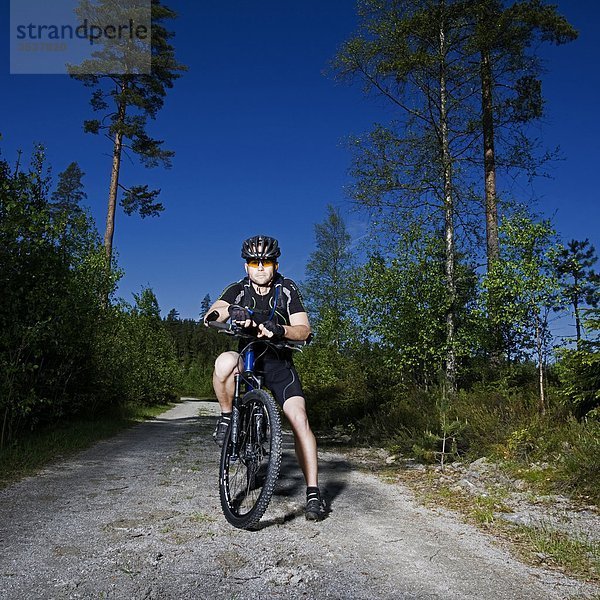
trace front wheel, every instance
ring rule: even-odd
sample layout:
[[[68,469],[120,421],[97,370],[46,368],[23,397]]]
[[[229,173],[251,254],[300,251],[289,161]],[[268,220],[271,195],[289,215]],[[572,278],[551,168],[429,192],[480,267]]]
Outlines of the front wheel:
[[[240,402],[237,449],[231,441],[231,425],[229,428],[222,448],[220,466],[220,496],[223,512],[228,522],[237,528],[250,529],[257,524],[266,510],[274,491],[280,468],[282,439],[280,416],[272,396],[264,390],[252,390],[245,394]]]

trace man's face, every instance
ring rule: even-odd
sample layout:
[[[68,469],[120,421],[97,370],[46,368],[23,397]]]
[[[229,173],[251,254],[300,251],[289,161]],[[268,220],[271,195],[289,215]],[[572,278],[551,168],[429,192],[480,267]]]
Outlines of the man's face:
[[[262,286],[268,286],[272,281],[278,264],[272,260],[263,261],[247,261],[245,268],[250,280],[257,285]]]

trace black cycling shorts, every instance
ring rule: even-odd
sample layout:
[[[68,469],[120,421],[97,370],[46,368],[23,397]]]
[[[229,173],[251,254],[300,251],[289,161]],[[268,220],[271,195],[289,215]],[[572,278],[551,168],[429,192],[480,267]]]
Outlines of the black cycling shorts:
[[[276,401],[283,407],[284,402],[291,397],[298,396],[304,397],[300,379],[294,365],[289,361],[274,361],[266,360],[259,363],[256,370],[263,378],[264,385],[273,395]]]

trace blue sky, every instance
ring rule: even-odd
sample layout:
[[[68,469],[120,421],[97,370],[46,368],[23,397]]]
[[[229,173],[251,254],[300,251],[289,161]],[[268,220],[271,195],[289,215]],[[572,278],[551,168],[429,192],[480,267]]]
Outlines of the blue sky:
[[[237,0],[227,3],[170,0],[166,3],[180,15],[173,25],[177,58],[190,68],[171,90],[151,132],[176,153],[172,170],[146,170],[125,158],[121,182],[126,185],[145,183],[161,189],[166,210],[157,220],[117,215],[115,245],[124,274],[119,293],[127,300],[144,285],[153,287],[164,314],[175,307],[183,317],[198,318],[200,302],[207,292],[214,299],[226,284],[243,274],[239,252],[242,239],[260,232],[279,237],[282,247],[281,272],[300,281],[314,242],[314,224],[323,220],[327,203],[338,205],[347,216],[350,232],[358,239],[367,229],[366,216],[352,212],[343,188],[349,183],[350,156],[342,142],[347,135],[367,131],[375,121],[385,121],[383,106],[363,97],[359,86],[339,85],[322,74],[336,50],[357,26],[352,0],[247,3]],[[532,189],[518,188],[524,199],[535,193],[540,211],[551,217],[564,239],[588,237],[600,252],[600,205],[595,178],[598,168],[597,141],[600,135],[596,96],[600,83],[599,5],[578,0],[558,0],[559,11],[580,31],[580,39],[566,46],[541,48],[548,71],[542,82],[548,113],[538,132],[548,147],[560,146],[564,159],[552,167],[553,179],[537,181]],[[8,43],[1,47],[0,148],[5,159],[14,162],[18,148],[29,154],[35,141],[47,145],[49,160],[56,175],[75,159],[86,173],[87,203],[103,234],[110,167],[110,146],[100,137],[83,134],[82,121],[91,116],[88,89],[64,75],[9,75]],[[0,14],[7,34],[10,9],[4,2]]]

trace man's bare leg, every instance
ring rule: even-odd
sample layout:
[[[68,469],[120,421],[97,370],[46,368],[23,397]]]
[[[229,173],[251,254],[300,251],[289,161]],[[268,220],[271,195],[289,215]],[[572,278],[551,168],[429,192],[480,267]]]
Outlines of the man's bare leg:
[[[233,397],[235,392],[235,376],[239,361],[239,354],[235,352],[232,351],[223,353],[216,358],[213,374],[213,387],[216,396],[221,408],[221,412],[226,413],[231,412],[232,408]]]
[[[325,514],[325,507],[322,501],[318,485],[318,465],[316,440],[308,422],[304,397],[294,396],[285,401],[283,410],[291,425],[294,433],[295,446],[297,458],[304,475],[307,484],[306,497],[307,501],[305,515],[308,520],[321,520]]]
[[[227,430],[231,420],[232,404],[235,391],[235,375],[238,371],[239,361],[239,354],[235,352],[225,352],[217,357],[213,374],[213,388],[221,409],[221,414],[213,435],[214,440],[219,446],[223,445]]]
[[[310,427],[307,417],[304,398],[300,396],[294,396],[285,401],[283,409],[286,416],[292,428],[294,435],[296,453],[299,464],[303,472],[306,481],[307,487],[318,487],[318,479],[317,446],[315,437]]]

